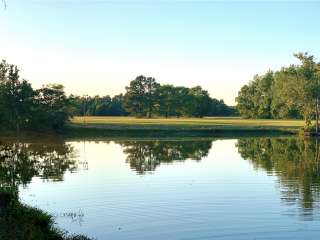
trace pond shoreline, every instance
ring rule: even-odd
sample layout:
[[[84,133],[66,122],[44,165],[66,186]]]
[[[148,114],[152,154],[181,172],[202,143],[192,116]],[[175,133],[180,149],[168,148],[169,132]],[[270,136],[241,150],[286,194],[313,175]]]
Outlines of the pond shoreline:
[[[244,119],[237,117],[216,117],[194,118],[146,118],[124,117],[102,117],[87,116],[83,117],[75,117],[71,119],[63,133],[69,136],[93,135],[104,136],[123,136],[128,137],[132,136],[153,137],[208,137],[249,136],[286,135],[299,134],[304,125],[304,121],[298,120],[257,119]]]
[[[20,132],[19,137],[31,136],[36,137],[50,136],[67,138],[82,137],[162,137],[166,138],[169,137],[230,137],[255,136],[268,136],[291,135],[296,135],[301,134],[304,124],[302,120],[286,120],[264,119],[247,119],[228,117],[204,118],[151,118],[117,117],[95,117],[87,116],[85,117],[73,117],[63,128],[58,131],[40,129]],[[7,136],[12,137],[18,134],[14,131],[5,130],[0,133],[0,136]]]
[[[37,139],[42,138],[55,140],[76,139],[81,139],[86,138],[90,139],[103,138],[109,138],[116,139],[123,138],[138,139],[142,138],[147,139],[167,139],[206,138],[231,138],[238,137],[236,138],[249,137],[256,137],[289,136],[298,136],[300,133],[298,129],[272,128],[263,128],[265,127],[250,129],[235,128],[233,129],[221,129],[207,128],[201,129],[197,128],[191,129],[184,129],[180,128],[174,129],[161,129],[157,128],[153,129],[111,129],[107,128],[87,127],[69,125],[62,130],[57,132],[49,131],[43,131],[39,132],[35,131],[22,131],[18,134],[14,131],[3,131],[0,133],[0,137],[4,139]]]
[[[0,192],[0,238],[4,240],[19,239],[37,239],[60,240],[92,240],[86,236],[80,235],[70,235],[66,232],[62,230],[55,227],[54,217],[47,213],[42,210],[22,204],[19,200],[16,193],[14,191],[16,190],[3,190],[3,188]]]
[[[128,137],[132,136],[153,137],[211,137],[250,136],[273,135],[289,135],[298,134],[299,129],[280,128],[256,127],[251,128],[234,126],[228,128],[222,127],[208,127],[204,126],[198,127],[172,126],[140,126],[136,125],[131,127],[118,125],[114,126],[100,125],[90,125],[86,126],[78,125],[68,125],[62,135],[69,136],[112,136],[121,136]]]

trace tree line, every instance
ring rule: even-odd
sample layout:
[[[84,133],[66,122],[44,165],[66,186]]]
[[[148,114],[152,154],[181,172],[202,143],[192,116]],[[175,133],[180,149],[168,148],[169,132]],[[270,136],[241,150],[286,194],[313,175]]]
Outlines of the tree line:
[[[146,77],[141,75],[132,80],[126,88],[126,93],[117,95],[112,98],[109,96],[82,97],[76,96],[73,97],[77,110],[77,115],[110,116],[125,116],[129,115],[139,117],[148,117],[150,118],[155,116],[164,117],[193,117],[216,116],[228,116],[237,114],[235,108],[230,107],[225,104],[223,100],[219,100],[210,97],[209,93],[198,86],[191,88],[183,87],[179,87],[171,85],[160,85],[153,77]]]
[[[89,96],[77,96],[71,95],[70,98],[75,109],[74,114],[80,116],[126,116],[130,114],[127,111],[124,106],[124,94],[120,94],[113,97],[111,97],[108,95],[100,97],[99,95],[93,97]]]
[[[247,118],[263,118],[286,119],[288,118],[301,119],[305,120],[306,129],[311,126],[311,120],[315,119],[317,123],[315,128],[318,128],[320,86],[320,63],[315,60],[314,56],[307,53],[299,53],[293,55],[301,62],[298,64],[293,64],[288,67],[284,67],[277,71],[273,71],[269,70],[265,75],[256,75],[251,82],[241,88],[236,99],[237,104],[237,108],[241,116]]]
[[[0,120],[2,124],[0,128],[16,130],[18,132],[22,129],[45,129],[58,130],[62,128],[65,124],[73,115],[87,116],[121,116],[152,117],[156,116],[163,117],[193,117],[216,116],[230,116],[236,113],[235,108],[227,106],[222,100],[218,100],[210,97],[209,93],[198,86],[192,88],[182,87],[178,87],[171,85],[160,85],[154,78],[150,77],[139,76],[131,82],[126,88],[125,94],[120,94],[113,97],[107,96],[78,96],[74,95],[66,96],[63,85],[57,84],[49,84],[35,90],[28,81],[20,77],[18,67],[3,60],[0,64]]]

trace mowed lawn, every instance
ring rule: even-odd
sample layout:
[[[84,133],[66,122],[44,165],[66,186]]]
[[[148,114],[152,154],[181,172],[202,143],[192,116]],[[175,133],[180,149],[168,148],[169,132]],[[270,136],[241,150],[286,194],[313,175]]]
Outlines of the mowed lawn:
[[[74,117],[71,121],[71,125],[78,127],[112,129],[138,129],[176,129],[215,129],[231,129],[252,129],[250,130],[259,129],[283,129],[298,130],[302,128],[304,124],[304,120],[280,120],[258,119],[246,119],[231,117],[189,118],[154,118],[150,119],[146,118],[122,117],[94,117],[89,116],[85,117]]]

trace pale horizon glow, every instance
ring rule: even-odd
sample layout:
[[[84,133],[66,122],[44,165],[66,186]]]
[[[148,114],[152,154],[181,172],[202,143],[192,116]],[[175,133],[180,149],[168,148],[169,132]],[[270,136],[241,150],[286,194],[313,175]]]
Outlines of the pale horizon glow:
[[[255,74],[261,74],[271,69],[276,70],[282,67],[296,62],[292,54],[299,51],[309,52],[320,59],[320,35],[317,31],[320,24],[320,3],[314,2],[303,3],[295,2],[213,2],[141,1],[48,0],[7,0],[8,9],[0,8],[0,59],[5,59],[10,63],[18,65],[21,70],[20,76],[27,79],[37,88],[49,83],[60,83],[64,85],[68,94],[85,95],[114,95],[125,92],[125,86],[138,75],[154,76],[159,83],[190,87],[198,85],[209,91],[211,96],[223,100],[228,104],[234,105],[237,94],[242,85],[248,83]]]

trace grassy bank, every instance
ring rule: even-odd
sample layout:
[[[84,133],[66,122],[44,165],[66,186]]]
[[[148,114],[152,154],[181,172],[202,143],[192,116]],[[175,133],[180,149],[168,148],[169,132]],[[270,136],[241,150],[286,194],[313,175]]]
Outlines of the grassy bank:
[[[57,132],[53,131],[21,131],[18,138],[63,138],[68,137],[72,138],[83,137],[170,137],[231,137],[254,136],[268,136],[277,135],[298,134],[304,126],[303,120],[277,120],[255,119],[245,119],[228,117],[222,118],[171,118],[167,119],[159,118],[146,119],[144,118],[122,117],[74,117],[66,127]],[[3,137],[17,137],[16,131],[2,130],[0,134]]]
[[[95,134],[107,136],[118,136],[143,135],[152,137],[163,136],[217,136],[266,135],[293,134],[298,133],[305,123],[300,120],[267,120],[232,118],[171,118],[167,119],[159,118],[147,119],[143,118],[123,117],[74,117],[68,127],[67,134],[72,135],[93,135]]]
[[[0,239],[3,240],[72,240],[91,240],[85,236],[79,235],[75,235],[71,236],[61,230],[57,229],[54,225],[54,221],[53,217],[39,209],[30,207],[20,203],[16,194],[12,191],[8,190],[0,189]]]

